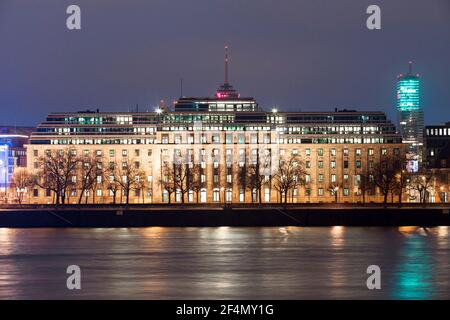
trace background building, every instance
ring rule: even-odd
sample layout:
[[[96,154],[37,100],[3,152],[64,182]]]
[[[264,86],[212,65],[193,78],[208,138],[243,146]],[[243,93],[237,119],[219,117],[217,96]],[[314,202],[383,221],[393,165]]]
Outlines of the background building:
[[[20,167],[27,167],[25,145],[28,144],[31,133],[36,128],[26,127],[2,126],[0,129],[0,187],[3,193],[10,183],[15,168]]]
[[[448,122],[443,125],[438,125],[426,126],[425,131],[425,156],[427,169],[435,173],[434,174],[436,179],[436,184],[435,188],[436,192],[439,196],[438,200],[442,202],[448,202],[449,189],[450,183],[450,122]]]
[[[418,171],[418,168],[421,164],[423,157],[423,148],[424,140],[423,136],[424,126],[424,115],[420,100],[420,83],[419,74],[412,74],[412,61],[409,64],[409,70],[407,74],[399,74],[397,81],[397,101],[398,123],[398,127],[403,140],[407,147],[407,156],[410,171]]]

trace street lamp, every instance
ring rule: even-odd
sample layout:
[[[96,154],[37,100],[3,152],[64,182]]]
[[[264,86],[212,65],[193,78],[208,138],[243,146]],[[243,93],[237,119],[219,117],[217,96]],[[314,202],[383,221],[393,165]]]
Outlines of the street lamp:
[[[339,187],[337,186],[333,189],[334,191],[335,199],[335,203],[338,203],[338,193]]]

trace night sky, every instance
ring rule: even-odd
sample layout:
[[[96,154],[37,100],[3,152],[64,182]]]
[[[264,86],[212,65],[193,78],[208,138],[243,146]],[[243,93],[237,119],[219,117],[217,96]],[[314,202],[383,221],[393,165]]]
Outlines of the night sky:
[[[127,111],[138,104],[140,110],[153,110],[159,100],[164,99],[170,103],[180,95],[180,78],[184,79],[184,96],[211,96],[223,80],[223,46],[229,44],[231,57],[230,81],[242,96],[254,96],[264,109],[269,110],[275,105],[281,110],[330,111],[336,107],[363,110],[383,110],[395,121],[395,85],[397,74],[407,71],[408,60],[414,60],[414,71],[420,73],[422,81],[422,103],[427,124],[450,121],[450,0],[156,0],[0,0],[0,105],[2,112],[0,123],[6,125],[37,125],[51,111],[75,111],[98,108],[102,111]],[[69,31],[66,27],[66,7],[77,3],[82,9],[82,31]],[[366,8],[372,4],[380,5],[382,12],[382,31],[371,31],[366,28]]]

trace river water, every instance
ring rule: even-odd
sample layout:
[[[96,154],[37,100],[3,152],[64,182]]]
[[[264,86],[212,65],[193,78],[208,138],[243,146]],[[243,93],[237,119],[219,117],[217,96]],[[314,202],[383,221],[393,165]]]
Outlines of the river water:
[[[154,227],[123,229],[0,229],[0,299],[7,299],[348,299],[450,299],[450,227],[420,228],[412,227],[390,228],[329,227],[311,228],[298,227],[244,228],[240,227],[198,228],[167,228]],[[81,290],[68,290],[66,284],[67,277],[66,270],[69,265],[78,265],[81,270]],[[366,281],[369,276],[366,271],[369,265],[378,265],[381,270],[381,290],[367,290]]]

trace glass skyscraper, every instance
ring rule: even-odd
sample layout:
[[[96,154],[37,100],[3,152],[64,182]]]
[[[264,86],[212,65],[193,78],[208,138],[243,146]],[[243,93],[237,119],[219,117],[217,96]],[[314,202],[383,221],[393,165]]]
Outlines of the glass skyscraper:
[[[398,126],[403,139],[403,143],[407,144],[407,157],[409,161],[409,169],[415,172],[422,161],[423,155],[423,146],[424,140],[423,136],[424,126],[424,119],[423,110],[420,101],[420,83],[419,74],[412,74],[412,61],[409,64],[409,70],[407,74],[399,74],[397,82],[397,107],[399,126]]]

